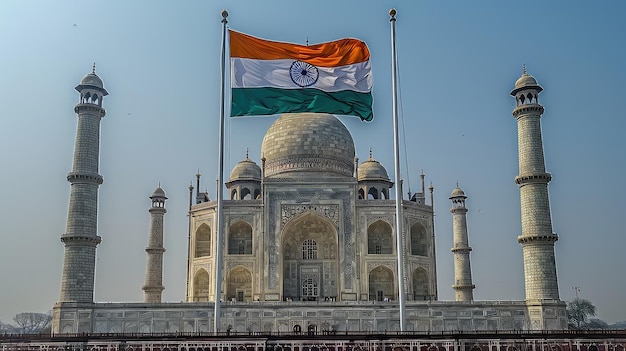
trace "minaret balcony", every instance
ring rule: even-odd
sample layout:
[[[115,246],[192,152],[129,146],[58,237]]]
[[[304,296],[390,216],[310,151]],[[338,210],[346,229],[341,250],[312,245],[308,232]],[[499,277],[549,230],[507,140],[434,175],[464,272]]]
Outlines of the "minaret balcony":
[[[103,177],[97,174],[87,173],[74,172],[71,172],[67,174],[67,181],[73,184],[76,183],[95,183],[99,185],[103,184]]]
[[[538,243],[553,243],[557,241],[558,240],[558,236],[555,232],[554,234],[544,235],[520,235],[517,239],[519,244]]]
[[[147,211],[150,213],[164,214],[168,211],[165,208],[161,207],[152,207]]]
[[[534,103],[536,104],[526,104],[520,105],[515,108],[512,113],[514,117],[518,117],[521,115],[533,113],[531,114],[538,114],[540,115],[544,113],[544,108],[542,105],[538,104]]]
[[[64,234],[61,236],[61,240],[65,245],[69,246],[73,244],[76,245],[82,245],[86,244],[89,245],[94,246],[98,245],[101,241],[101,236],[88,236],[77,234]]]
[[[473,284],[456,284],[451,287],[456,290],[473,289],[475,288],[475,285]]]
[[[105,109],[100,106],[96,104],[90,103],[80,103],[75,106],[74,111],[74,112],[78,114],[83,112],[92,111],[100,113],[100,117],[104,117],[106,113]]]
[[[545,184],[551,181],[551,174],[549,173],[538,173],[540,174],[525,175],[521,175],[516,177],[515,179],[515,183],[521,186],[525,184],[532,183],[540,183]]]

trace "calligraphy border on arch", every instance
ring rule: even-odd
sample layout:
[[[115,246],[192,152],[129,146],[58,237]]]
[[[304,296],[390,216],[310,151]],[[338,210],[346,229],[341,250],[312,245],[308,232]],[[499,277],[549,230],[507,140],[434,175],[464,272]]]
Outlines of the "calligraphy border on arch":
[[[354,273],[351,263],[354,256],[354,249],[352,242],[353,220],[343,218],[342,222],[339,218],[339,210],[349,211],[350,205],[350,201],[354,195],[352,191],[335,189],[337,190],[330,194],[319,191],[299,191],[294,200],[293,193],[277,192],[267,192],[266,201],[266,210],[268,222],[267,225],[268,230],[267,234],[268,244],[267,249],[269,253],[268,278],[267,285],[270,290],[278,288],[279,274],[279,263],[276,238],[277,231],[282,230],[282,211],[277,213],[285,205],[282,201],[287,200],[291,201],[295,200],[310,201],[314,199],[315,201],[338,200],[342,203],[337,205],[336,218],[336,226],[339,232],[343,231],[344,241],[344,256],[352,258],[344,260],[343,264],[344,282],[345,289],[353,289]],[[340,222],[343,223],[343,229],[338,227]],[[331,221],[335,222],[332,218],[328,217]]]
[[[281,204],[281,227],[283,227],[292,219],[302,213],[309,211],[314,212],[325,218],[329,219],[334,225],[336,229],[338,229],[339,223],[339,206],[335,204]]]

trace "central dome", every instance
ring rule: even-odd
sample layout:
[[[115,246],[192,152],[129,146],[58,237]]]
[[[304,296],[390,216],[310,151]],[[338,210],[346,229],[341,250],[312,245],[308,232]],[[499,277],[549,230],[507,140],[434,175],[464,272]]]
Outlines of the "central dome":
[[[317,113],[282,114],[271,126],[264,137],[262,144],[261,154],[265,159],[265,176],[270,177],[287,173],[297,173],[301,176],[318,177],[320,172],[330,175],[353,176],[355,151],[353,139],[346,127],[334,115]]]

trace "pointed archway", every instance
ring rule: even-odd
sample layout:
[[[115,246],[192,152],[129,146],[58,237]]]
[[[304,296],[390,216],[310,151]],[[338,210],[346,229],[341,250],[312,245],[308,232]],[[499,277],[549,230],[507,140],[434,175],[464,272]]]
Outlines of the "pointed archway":
[[[196,231],[195,238],[195,252],[194,257],[197,258],[211,255],[211,228],[205,223],[201,224]]]
[[[414,300],[427,300],[431,299],[429,292],[429,279],[427,271],[420,267],[415,269],[412,275],[413,289],[413,294]]]
[[[379,266],[373,269],[369,275],[369,300],[382,301],[393,299],[394,295],[394,276],[393,272],[388,268],[383,266]]]
[[[252,275],[250,271],[244,267],[238,266],[231,270],[229,274],[228,279],[226,291],[226,298],[228,301],[251,302],[252,300]]]
[[[338,239],[337,231],[331,222],[315,213],[309,212],[291,220],[282,233],[283,283],[283,298],[298,301],[312,301],[330,298],[335,299],[338,294]]]
[[[196,273],[194,277],[193,284],[193,301],[208,301],[209,297],[209,275],[207,271],[203,269],[199,269]]]

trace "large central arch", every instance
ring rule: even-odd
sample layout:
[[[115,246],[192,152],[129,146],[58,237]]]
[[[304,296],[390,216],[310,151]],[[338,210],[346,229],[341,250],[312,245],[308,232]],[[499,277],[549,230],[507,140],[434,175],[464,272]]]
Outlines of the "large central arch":
[[[334,299],[338,297],[338,269],[339,265],[338,252],[338,237],[337,230],[330,221],[313,212],[307,212],[290,221],[283,231],[282,236],[282,261],[283,279],[282,283],[283,289],[283,298],[298,301],[308,301]]]

